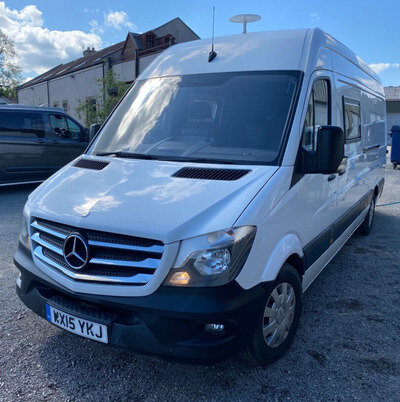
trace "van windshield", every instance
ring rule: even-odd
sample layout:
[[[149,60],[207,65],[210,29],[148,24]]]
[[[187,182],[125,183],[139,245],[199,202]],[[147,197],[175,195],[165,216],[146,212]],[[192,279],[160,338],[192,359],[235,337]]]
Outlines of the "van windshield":
[[[162,77],[138,81],[133,86],[103,128],[99,136],[89,150],[90,154],[114,154],[123,157],[139,157],[170,160],[224,163],[276,164],[300,77],[300,72],[269,72],[223,73]]]

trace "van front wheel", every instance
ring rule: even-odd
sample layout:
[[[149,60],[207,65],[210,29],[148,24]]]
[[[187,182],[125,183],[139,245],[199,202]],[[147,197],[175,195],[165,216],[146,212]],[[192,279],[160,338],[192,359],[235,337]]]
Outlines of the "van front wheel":
[[[282,268],[270,291],[266,294],[263,308],[259,315],[259,320],[252,335],[250,342],[245,352],[246,357],[254,363],[263,365],[267,365],[277,360],[284,355],[291,345],[299,323],[302,307],[302,289],[300,277],[295,269],[290,265],[286,263]]]

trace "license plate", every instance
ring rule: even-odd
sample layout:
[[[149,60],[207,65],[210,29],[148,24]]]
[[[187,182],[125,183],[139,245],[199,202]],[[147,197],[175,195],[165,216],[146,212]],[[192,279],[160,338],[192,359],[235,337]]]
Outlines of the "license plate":
[[[101,342],[108,343],[108,339],[107,326],[74,316],[59,310],[49,305],[46,305],[46,316],[47,320],[57,326],[77,335]]]

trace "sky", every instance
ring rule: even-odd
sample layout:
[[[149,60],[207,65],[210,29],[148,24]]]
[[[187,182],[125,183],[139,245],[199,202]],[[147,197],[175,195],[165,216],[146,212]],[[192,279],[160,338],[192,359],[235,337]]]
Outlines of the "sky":
[[[263,19],[248,26],[248,32],[282,29],[320,27],[345,44],[379,73],[384,85],[400,86],[400,0],[287,0],[283,1],[263,0],[167,0],[128,1],[82,0],[43,0],[35,1],[8,0],[0,2],[0,27],[14,42],[25,79],[32,78],[59,64],[67,62],[81,56],[83,47],[92,46],[99,49],[124,40],[128,31],[144,32],[160,25],[178,16],[202,38],[210,37],[212,30],[212,7],[216,6],[215,17],[215,36],[241,33],[241,25],[229,22],[229,17],[243,13],[259,14]]]

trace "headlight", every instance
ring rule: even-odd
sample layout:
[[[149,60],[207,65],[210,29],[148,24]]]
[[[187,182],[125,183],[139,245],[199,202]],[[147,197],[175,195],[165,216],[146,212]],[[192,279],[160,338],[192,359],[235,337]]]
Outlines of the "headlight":
[[[22,226],[21,228],[20,241],[23,245],[30,249],[31,245],[29,233],[29,226],[28,228],[29,222],[29,216],[30,212],[28,207],[26,203],[23,210]]]
[[[242,268],[247,258],[254,240],[256,231],[256,227],[250,226],[244,226],[220,231],[182,241],[179,250],[174,266],[170,271],[163,283],[166,286],[177,286],[196,287],[219,286],[225,284],[233,280],[238,274]]]

